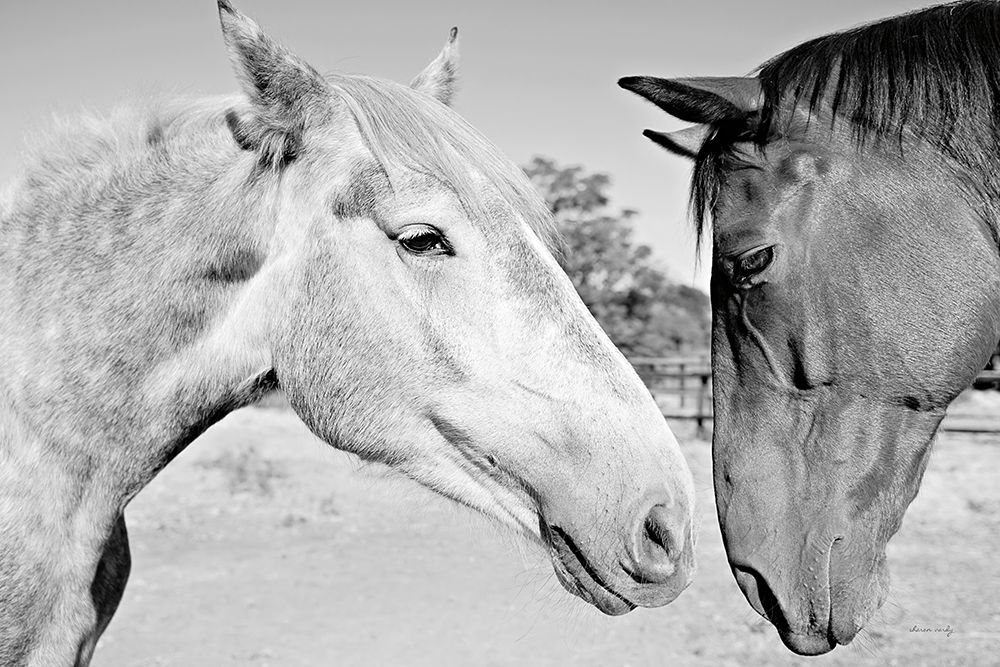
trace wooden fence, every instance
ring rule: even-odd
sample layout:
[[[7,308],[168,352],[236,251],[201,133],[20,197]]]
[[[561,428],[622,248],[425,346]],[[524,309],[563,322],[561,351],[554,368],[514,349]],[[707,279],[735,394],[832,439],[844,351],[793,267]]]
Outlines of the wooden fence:
[[[694,420],[700,434],[706,434],[713,417],[710,357],[706,354],[674,357],[633,357],[630,361],[653,395],[665,417],[674,420]],[[959,404],[950,409],[942,425],[942,430],[954,432],[975,433],[1000,433],[1000,414],[985,414],[981,412],[967,411]],[[1000,371],[985,370],[978,375],[972,386],[977,389],[1000,389]]]
[[[689,419],[695,421],[699,434],[705,434],[709,423],[712,419],[711,366],[709,355],[697,355],[660,358],[648,357],[634,357],[629,360],[656,400],[666,419]]]

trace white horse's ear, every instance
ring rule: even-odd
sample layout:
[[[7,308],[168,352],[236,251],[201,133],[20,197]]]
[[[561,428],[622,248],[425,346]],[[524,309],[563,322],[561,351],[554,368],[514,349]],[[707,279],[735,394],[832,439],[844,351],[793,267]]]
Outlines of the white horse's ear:
[[[450,105],[456,87],[459,50],[458,45],[458,27],[453,27],[450,32],[449,38],[440,54],[409,84],[411,88],[431,95],[446,105]]]
[[[322,109],[325,101],[329,99],[329,88],[323,77],[310,66],[266,35],[257,23],[237,11],[228,0],[218,0],[222,30],[231,61],[250,104],[250,111],[241,115],[232,110],[227,116],[227,121],[238,143],[246,149],[258,151],[262,162],[276,168],[294,159],[301,146],[302,136],[308,118]]]
[[[709,135],[710,129],[709,125],[696,125],[677,131],[666,133],[646,129],[642,134],[670,152],[692,159],[696,158]]]

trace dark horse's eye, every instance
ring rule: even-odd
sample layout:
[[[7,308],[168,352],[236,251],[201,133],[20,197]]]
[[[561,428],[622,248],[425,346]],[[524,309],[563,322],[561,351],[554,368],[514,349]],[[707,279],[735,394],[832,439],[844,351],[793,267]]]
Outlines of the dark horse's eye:
[[[747,284],[753,277],[762,272],[770,265],[773,260],[774,254],[774,249],[773,245],[744,253],[735,258],[732,267],[732,277],[735,284]]]
[[[430,226],[422,226],[402,232],[398,238],[399,244],[408,252],[415,255],[452,255],[453,251],[449,243],[439,231]]]

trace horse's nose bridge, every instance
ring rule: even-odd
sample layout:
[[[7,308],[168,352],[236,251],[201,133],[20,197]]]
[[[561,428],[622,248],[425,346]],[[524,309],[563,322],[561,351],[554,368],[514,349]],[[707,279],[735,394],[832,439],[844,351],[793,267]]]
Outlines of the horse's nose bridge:
[[[588,314],[575,334],[576,342],[560,340],[560,363],[517,365],[517,372],[506,372],[516,403],[510,412],[525,425],[530,419],[530,429],[571,475],[571,483],[580,489],[598,489],[612,508],[621,501],[631,503],[656,488],[667,488],[680,505],[690,509],[694,504],[693,480],[676,439],[651,395],[629,362],[614,346]]]
[[[609,396],[624,402],[630,402],[649,397],[649,393],[635,369],[582,301],[575,288],[566,276],[561,276],[564,280],[563,305],[552,313],[550,333],[558,332],[557,341],[552,342],[561,349],[560,354],[572,362],[561,367],[557,372],[564,373],[569,372],[578,387]],[[540,317],[540,312],[528,313],[529,318]]]
[[[617,397],[604,401],[566,402],[558,417],[551,411],[539,411],[546,423],[536,424],[541,441],[562,461],[567,473],[569,488],[553,489],[554,495],[571,497],[578,506],[594,503],[593,509],[602,521],[613,520],[633,534],[642,522],[637,504],[643,499],[649,500],[642,509],[647,514],[653,506],[661,504],[687,519],[693,516],[694,498],[693,479],[675,438],[656,406],[630,405]],[[678,526],[678,536],[691,526]]]
[[[592,358],[569,358],[552,367],[531,368],[526,377],[509,377],[519,412],[525,416],[539,420],[547,430],[560,433],[563,438],[589,441],[616,449],[621,456],[645,443],[672,448],[677,444],[652,396],[627,360],[616,350],[617,359],[610,355],[600,364]]]

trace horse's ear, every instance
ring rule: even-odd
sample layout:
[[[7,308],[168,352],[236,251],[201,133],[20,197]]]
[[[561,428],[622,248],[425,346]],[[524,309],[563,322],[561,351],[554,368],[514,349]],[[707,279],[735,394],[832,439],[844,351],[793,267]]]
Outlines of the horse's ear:
[[[411,88],[431,95],[446,105],[450,105],[456,87],[459,50],[458,45],[458,27],[453,27],[450,32],[448,40],[440,54],[419,74],[410,83]]]
[[[711,128],[707,125],[695,125],[681,130],[665,133],[647,129],[642,134],[660,146],[673,153],[692,159],[696,158],[709,134]]]
[[[329,88],[322,76],[306,63],[266,35],[254,21],[235,10],[228,0],[218,0],[222,30],[230,57],[243,89],[251,104],[250,112],[241,116],[232,111],[227,117],[228,124],[239,144],[246,149],[258,151],[263,163],[278,167],[294,158],[299,151],[307,119],[322,108],[324,101],[329,99]]]
[[[624,77],[617,82],[621,87],[633,92],[652,102],[668,113],[684,121],[702,124],[747,120],[760,110],[762,102],[762,90],[759,79],[752,77],[720,77],[665,79],[645,76]]]

